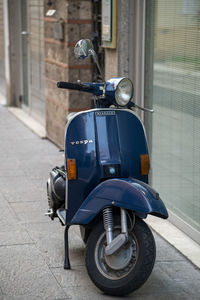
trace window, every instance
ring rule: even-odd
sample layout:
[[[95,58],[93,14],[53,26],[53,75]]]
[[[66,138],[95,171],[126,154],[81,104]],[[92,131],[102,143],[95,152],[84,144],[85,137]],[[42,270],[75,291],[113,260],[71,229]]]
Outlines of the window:
[[[200,1],[192,0],[158,0],[154,2],[154,7],[147,5],[147,20],[146,55],[145,102],[153,106],[155,113],[151,116],[147,116],[146,124],[150,129],[148,130],[150,139],[152,162],[152,184],[160,193],[161,197],[171,210],[198,231],[200,231]]]

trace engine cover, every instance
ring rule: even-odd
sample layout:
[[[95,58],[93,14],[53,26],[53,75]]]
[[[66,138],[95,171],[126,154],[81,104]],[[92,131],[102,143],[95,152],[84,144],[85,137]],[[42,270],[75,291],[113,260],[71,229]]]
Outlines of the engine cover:
[[[55,167],[50,173],[50,177],[47,182],[47,194],[49,209],[52,213],[48,213],[52,220],[56,217],[57,217],[57,212],[56,214],[57,209],[64,207],[65,201],[66,178],[66,173],[63,166],[61,167]]]

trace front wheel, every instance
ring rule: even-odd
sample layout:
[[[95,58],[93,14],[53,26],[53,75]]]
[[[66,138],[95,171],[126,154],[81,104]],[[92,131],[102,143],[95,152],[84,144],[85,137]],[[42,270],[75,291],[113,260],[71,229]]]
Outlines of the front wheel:
[[[89,276],[96,286],[106,294],[117,296],[123,296],[137,289],[147,280],[151,273],[154,265],[156,250],[154,238],[148,226],[141,219],[137,218],[133,229],[129,234],[127,243],[120,248],[117,252],[109,256],[105,256],[106,238],[105,231],[102,223],[98,223],[92,231],[88,239],[86,247],[86,265]],[[120,233],[120,218],[116,219],[113,233],[114,237]]]

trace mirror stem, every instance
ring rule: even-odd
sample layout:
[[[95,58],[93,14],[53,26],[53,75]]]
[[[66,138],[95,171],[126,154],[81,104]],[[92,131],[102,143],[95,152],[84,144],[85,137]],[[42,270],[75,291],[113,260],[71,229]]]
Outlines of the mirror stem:
[[[102,81],[105,81],[101,67],[100,67],[96,53],[93,49],[90,49],[89,52],[93,58],[93,59],[96,64],[100,74],[102,78]]]
[[[90,49],[89,52],[93,58],[93,59],[96,64],[100,74],[103,82],[104,82],[103,94],[102,95],[103,99],[105,97],[106,85],[105,78],[104,78],[102,70],[99,64],[98,59],[96,53],[93,49]]]

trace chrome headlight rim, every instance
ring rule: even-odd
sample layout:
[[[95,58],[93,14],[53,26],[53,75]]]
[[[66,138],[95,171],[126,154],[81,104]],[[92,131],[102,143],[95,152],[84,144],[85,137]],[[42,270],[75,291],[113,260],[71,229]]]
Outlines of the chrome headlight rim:
[[[116,87],[115,94],[115,98],[117,105],[118,105],[122,107],[124,107],[128,105],[128,104],[131,100],[133,96],[134,90],[133,84],[131,80],[129,78],[125,77],[123,77],[118,83]],[[130,91],[129,90],[126,94],[122,95],[124,96],[124,99],[119,97],[119,94],[118,96],[120,86],[124,83],[124,81],[125,81],[129,83],[129,87]]]

